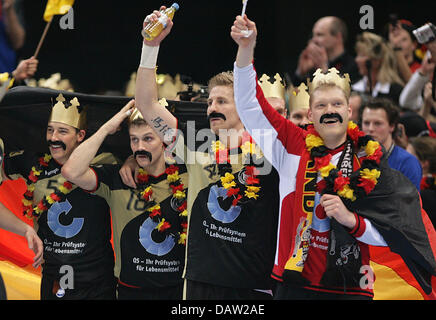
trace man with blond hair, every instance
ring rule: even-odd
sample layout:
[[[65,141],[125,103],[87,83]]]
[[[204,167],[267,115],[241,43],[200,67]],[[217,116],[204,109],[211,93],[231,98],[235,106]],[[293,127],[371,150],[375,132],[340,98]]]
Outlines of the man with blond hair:
[[[362,270],[370,271],[368,245],[389,246],[391,250],[400,254],[427,294],[431,292],[430,276],[436,274],[436,263],[423,220],[418,192],[411,182],[396,171],[390,169],[382,158],[383,150],[380,144],[362,133],[355,124],[349,121],[352,111],[348,101],[350,94],[350,81],[348,75],[342,76],[334,67],[326,73],[318,69],[308,85],[310,95],[308,117],[313,124],[304,130],[276,114],[264,97],[263,93],[256,81],[256,73],[252,64],[257,33],[256,25],[246,17],[237,16],[231,29],[231,36],[239,46],[234,67],[235,83],[235,101],[238,112],[248,132],[263,130],[263,135],[256,137],[261,149],[272,151],[265,154],[280,175],[280,218],[278,247],[272,276],[280,282],[276,299],[369,299],[373,297],[372,286]],[[420,237],[421,245],[412,240]],[[434,235],[435,230],[427,231]],[[247,36],[247,29],[252,33]]]

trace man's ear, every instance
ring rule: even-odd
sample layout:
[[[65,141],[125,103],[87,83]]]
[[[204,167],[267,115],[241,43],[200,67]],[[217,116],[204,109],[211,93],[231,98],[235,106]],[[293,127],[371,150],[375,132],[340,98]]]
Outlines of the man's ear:
[[[86,135],[86,131],[82,129],[77,133],[78,141],[78,142],[82,142],[84,139]]]
[[[313,116],[312,113],[311,108],[309,108],[307,114],[308,119],[310,122],[314,122],[312,116]]]

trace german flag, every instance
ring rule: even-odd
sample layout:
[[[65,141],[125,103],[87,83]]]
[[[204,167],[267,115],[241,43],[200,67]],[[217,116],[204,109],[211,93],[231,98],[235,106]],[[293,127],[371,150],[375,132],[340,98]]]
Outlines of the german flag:
[[[436,253],[436,232],[426,213],[422,208],[420,196],[415,186],[400,172],[392,169],[387,165],[387,161],[382,161],[382,173],[375,189],[364,199],[360,199],[353,203],[351,207],[358,214],[369,219],[386,241],[389,247],[370,247],[371,263],[375,276],[374,289],[375,299],[435,299]]]

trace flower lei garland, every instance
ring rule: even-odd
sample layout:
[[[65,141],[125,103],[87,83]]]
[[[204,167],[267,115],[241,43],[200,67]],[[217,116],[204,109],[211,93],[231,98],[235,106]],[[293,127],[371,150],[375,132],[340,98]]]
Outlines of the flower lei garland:
[[[179,175],[179,169],[176,165],[171,165],[165,169],[168,183],[172,191],[172,197],[181,203],[177,208],[179,215],[182,219],[181,225],[182,229],[182,232],[178,232],[177,239],[178,244],[186,245],[187,227],[187,217],[188,215],[187,210],[186,191],[184,190],[184,186]],[[140,191],[140,197],[149,203],[146,211],[148,212],[151,219],[158,224],[156,228],[160,233],[170,229],[171,225],[162,215],[160,204],[153,199],[153,192],[152,187],[149,183],[149,176],[144,169],[140,168],[137,178],[138,180],[138,188]]]
[[[315,163],[315,169],[320,173],[323,178],[317,185],[317,191],[323,194],[325,193],[336,194],[343,198],[353,201],[370,193],[376,185],[380,176],[379,164],[383,154],[382,149],[379,143],[363,133],[356,124],[350,121],[348,124],[347,135],[351,140],[355,149],[362,149],[366,152],[366,156],[362,158],[361,168],[355,171],[348,177],[343,176],[341,171],[334,165],[330,162],[332,157],[325,146],[323,141],[312,125],[308,126],[306,138],[306,147]]]
[[[232,168],[228,154],[229,152],[225,145],[219,141],[212,141],[212,150],[214,154],[216,163],[218,164],[218,171],[220,178],[218,185],[226,189],[228,197],[233,197],[232,206],[235,206],[239,203],[248,201],[251,199],[257,200],[259,196],[259,192],[261,188],[259,185],[260,182],[257,176],[259,172],[256,167],[255,160],[261,158],[262,154],[258,150],[249,135],[244,132],[242,139],[241,150],[244,157],[248,164],[245,165],[245,184],[235,181],[235,177],[232,173]]]
[[[35,206],[33,206],[33,202],[35,186],[44,168],[48,166],[53,156],[46,154],[44,156],[39,158],[37,166],[33,166],[26,180],[27,188],[26,192],[23,195],[22,203],[23,207],[23,215],[25,215],[29,218],[38,218],[45,212],[56,202],[63,200],[66,196],[72,189],[73,186],[70,182],[66,181],[60,186],[51,194],[46,196]]]
[[[436,174],[432,174],[431,176],[426,176],[421,179],[421,181],[420,186],[421,190],[429,189],[432,190],[436,190]]]

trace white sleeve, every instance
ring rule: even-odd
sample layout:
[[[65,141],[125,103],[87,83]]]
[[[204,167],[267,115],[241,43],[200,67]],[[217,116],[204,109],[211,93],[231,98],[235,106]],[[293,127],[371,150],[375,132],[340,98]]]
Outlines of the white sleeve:
[[[234,63],[234,92],[236,108],[240,118],[245,128],[255,141],[260,147],[266,159],[280,172],[282,168],[289,170],[291,166],[295,171],[298,166],[298,162],[300,158],[297,147],[302,147],[297,143],[305,141],[300,136],[302,130],[280,115],[266,100],[260,87],[257,82],[257,76],[253,64],[240,68]]]
[[[371,223],[368,219],[364,218],[365,224],[365,230],[363,234],[359,237],[355,238],[360,241],[369,245],[376,246],[387,246],[387,244],[382,236],[378,231]]]
[[[417,70],[409,80],[405,87],[403,89],[400,95],[399,102],[402,107],[416,111],[422,108],[423,104],[423,99],[421,94],[426,84],[430,79],[426,76],[422,76]]]

